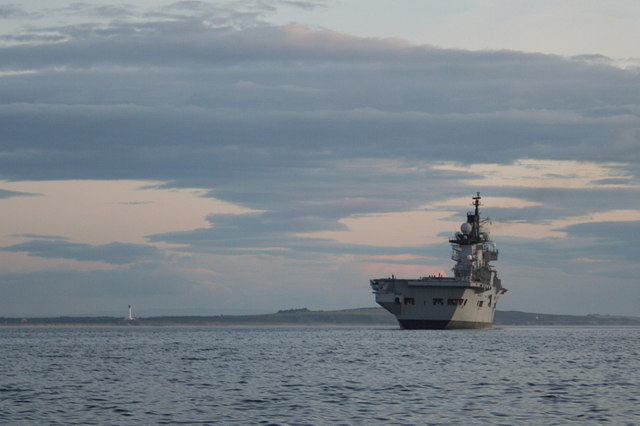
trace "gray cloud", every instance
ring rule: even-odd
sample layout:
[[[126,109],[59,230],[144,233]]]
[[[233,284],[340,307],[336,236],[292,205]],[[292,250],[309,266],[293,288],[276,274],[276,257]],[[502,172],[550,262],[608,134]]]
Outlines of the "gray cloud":
[[[80,261],[98,261],[116,265],[120,265],[152,260],[153,261],[163,260],[164,256],[163,252],[155,247],[143,245],[120,243],[116,242],[102,245],[94,245],[75,243],[62,240],[57,239],[39,239],[2,248],[2,250],[12,252],[25,252],[32,256],[47,258],[59,258],[72,259]]]
[[[10,236],[15,237],[20,237],[33,239],[44,240],[68,240],[68,238],[63,236],[53,235],[31,234],[26,233],[28,234],[14,234]]]
[[[29,13],[24,10],[24,9],[17,5],[0,5],[0,19],[23,19],[28,18],[34,15]]]
[[[571,237],[578,239],[590,239],[594,242],[585,247],[579,247],[572,251],[572,257],[581,257],[598,259],[613,263],[617,263],[617,261],[626,261],[638,273],[640,273],[640,267],[637,256],[633,250],[629,250],[633,245],[640,233],[640,221],[630,221],[626,222],[607,222],[585,223],[573,225],[560,230],[568,232]]]
[[[150,242],[163,242],[184,245],[183,251],[195,253],[238,254],[268,254],[276,257],[308,259],[345,254],[358,254],[369,255],[419,253],[424,255],[425,247],[374,247],[363,245],[345,244],[326,239],[295,236],[296,233],[330,230],[345,230],[345,227],[337,222],[337,217],[332,220],[324,215],[304,216],[266,213],[262,214],[228,215],[217,215],[210,217],[212,227],[193,230],[152,235],[148,237]]]
[[[6,190],[0,189],[0,199],[10,198],[15,197],[22,197],[26,196],[29,197],[36,196],[40,196],[40,194],[30,193],[15,191]]]
[[[211,170],[244,174],[252,170],[271,173],[284,164],[298,164],[303,168],[339,158],[388,156],[392,145],[394,157],[472,161],[509,161],[526,155],[539,158],[626,159],[638,157],[633,142],[638,134],[637,77],[635,73],[558,57],[507,52],[465,52],[422,47],[400,46],[383,41],[343,37],[338,43],[330,32],[287,33],[284,29],[262,26],[241,30],[217,28],[177,18],[170,22],[127,23],[98,28],[73,26],[65,29],[70,41],[53,45],[15,46],[0,50],[5,67],[43,69],[38,73],[0,79],[0,86],[7,102],[0,118],[11,136],[3,141],[13,173],[34,174],[37,168],[58,178],[87,177],[106,178],[130,169],[131,177],[155,177],[179,180],[209,176]],[[51,167],[61,162],[57,151],[76,167]],[[115,158],[129,162],[114,172]],[[604,154],[600,148],[603,139],[612,147]],[[74,148],[75,159],[68,157],[68,148]],[[53,71],[54,67],[66,67],[68,71]]]

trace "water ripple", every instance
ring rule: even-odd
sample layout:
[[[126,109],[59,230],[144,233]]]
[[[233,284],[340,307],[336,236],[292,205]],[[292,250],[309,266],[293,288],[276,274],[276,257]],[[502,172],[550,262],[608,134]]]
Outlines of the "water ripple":
[[[510,327],[484,332],[402,331],[382,328],[344,327],[166,327],[107,327],[0,328],[2,359],[0,366],[0,423],[5,424],[216,424],[530,424],[635,424],[640,416],[640,328],[542,328]]]

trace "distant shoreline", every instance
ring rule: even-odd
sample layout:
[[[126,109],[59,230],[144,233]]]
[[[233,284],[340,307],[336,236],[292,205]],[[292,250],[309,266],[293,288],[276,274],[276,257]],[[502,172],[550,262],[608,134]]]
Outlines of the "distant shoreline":
[[[129,320],[122,317],[76,317],[66,316],[42,318],[18,318],[0,317],[0,326],[10,327],[33,326],[198,326],[343,326],[398,326],[395,317],[381,308],[360,308],[334,311],[310,311],[306,309],[296,309],[280,311],[273,314],[251,315],[184,316],[168,316],[146,317]],[[542,314],[513,311],[496,311],[494,326],[524,325],[533,326],[640,326],[640,317],[601,315],[564,315]]]

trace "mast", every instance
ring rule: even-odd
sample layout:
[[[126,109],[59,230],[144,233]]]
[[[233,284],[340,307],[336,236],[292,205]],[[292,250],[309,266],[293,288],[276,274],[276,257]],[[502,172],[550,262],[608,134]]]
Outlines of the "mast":
[[[465,246],[471,245],[483,242],[483,239],[481,238],[480,215],[479,207],[481,206],[481,197],[478,191],[476,196],[472,197],[473,201],[474,211],[467,211],[467,221],[461,225],[461,232],[457,232],[454,239],[449,239],[449,243]]]
[[[473,231],[472,229],[473,234],[473,238],[476,242],[480,240],[480,218],[479,209],[481,197],[478,191],[476,197],[472,197],[475,210],[473,218]]]

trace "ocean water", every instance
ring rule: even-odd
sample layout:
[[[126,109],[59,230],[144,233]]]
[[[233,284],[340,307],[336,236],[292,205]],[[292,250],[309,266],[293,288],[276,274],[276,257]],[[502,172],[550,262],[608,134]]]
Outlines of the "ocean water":
[[[545,424],[640,424],[640,327],[510,327],[480,331],[405,331],[389,327],[131,327],[0,327],[0,424],[319,424]]]

